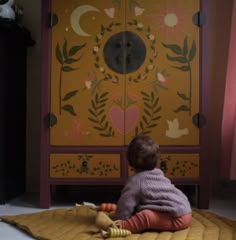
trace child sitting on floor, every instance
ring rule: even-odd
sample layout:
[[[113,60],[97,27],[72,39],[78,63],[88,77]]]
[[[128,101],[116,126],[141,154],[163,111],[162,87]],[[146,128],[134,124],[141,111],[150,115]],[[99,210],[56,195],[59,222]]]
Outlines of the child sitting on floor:
[[[104,230],[108,230],[109,227],[115,227],[129,230],[133,233],[140,233],[146,230],[169,231],[175,231],[184,229],[190,226],[192,218],[192,213],[189,201],[182,191],[176,188],[164,174],[160,169],[156,168],[158,160],[160,156],[159,147],[149,136],[136,136],[128,146],[127,157],[129,164],[135,171],[135,175],[129,178],[122,191],[120,198],[117,203],[117,208],[115,212],[115,222],[111,219],[102,211],[98,213],[96,221],[98,227]]]

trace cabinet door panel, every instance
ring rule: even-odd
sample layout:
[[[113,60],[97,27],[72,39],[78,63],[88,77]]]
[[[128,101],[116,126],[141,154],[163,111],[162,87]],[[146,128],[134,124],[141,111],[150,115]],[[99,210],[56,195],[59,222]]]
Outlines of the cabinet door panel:
[[[51,111],[57,118],[57,124],[50,129],[50,145],[123,145],[124,141],[124,115],[122,98],[124,90],[124,74],[115,72],[105,63],[103,50],[106,42],[115,34],[123,31],[125,13],[120,9],[118,12],[112,5],[112,1],[76,1],[70,0],[68,5],[68,0],[52,0],[52,11],[54,15],[54,24],[51,34]]]
[[[126,75],[126,96],[130,96],[134,99],[133,104],[133,108],[137,108],[138,115],[135,111],[136,123],[136,127],[126,135],[126,144],[128,144],[133,135],[142,133],[151,135],[155,139],[162,145],[199,145],[199,129],[192,123],[192,117],[199,112],[199,52],[200,48],[199,43],[199,27],[194,24],[193,19],[200,7],[200,1],[176,0],[171,1],[165,0],[157,1],[153,0],[144,1],[127,12],[127,30],[134,32],[142,38],[147,50],[146,58],[143,65],[136,71]]]

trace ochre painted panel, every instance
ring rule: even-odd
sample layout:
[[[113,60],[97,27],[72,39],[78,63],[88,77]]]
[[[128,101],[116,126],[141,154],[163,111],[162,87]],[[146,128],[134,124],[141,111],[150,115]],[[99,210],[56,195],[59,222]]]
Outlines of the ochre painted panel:
[[[124,11],[116,11],[115,16],[112,11],[108,9],[112,1],[96,1],[54,0],[52,3],[52,11],[57,17],[58,21],[52,29],[51,74],[51,112],[57,116],[57,124],[50,130],[50,144],[56,145],[124,145],[124,139],[123,128],[124,124],[124,113],[120,112],[114,107],[114,103],[120,100],[120,95],[124,93],[124,74],[111,73],[104,61],[103,56],[103,51],[104,43],[114,34],[124,30]],[[119,103],[121,107],[124,103],[120,101]]]
[[[127,132],[125,140],[127,145],[135,133],[142,133],[147,134],[155,139],[162,145],[195,145],[199,144],[199,129],[192,123],[192,117],[199,112],[199,53],[200,49],[199,36],[199,28],[193,23],[193,19],[200,7],[200,1],[176,0],[171,1],[165,0],[150,0],[140,2],[140,6],[134,6],[134,10],[127,11],[127,30],[137,33],[141,36],[145,43],[147,51],[147,56],[144,63],[137,72],[126,75],[125,87],[127,96],[131,96],[135,100],[133,105],[138,113],[136,113],[137,118],[135,131]]]
[[[165,174],[167,177],[172,178],[198,178],[199,176],[199,154],[161,154],[161,157],[158,163],[157,167],[161,169]],[[134,174],[133,170],[129,167],[128,171],[130,176]]]
[[[95,178],[120,178],[121,174],[120,168],[121,168],[120,158],[120,154],[91,154],[50,154],[50,178],[81,178],[85,179],[90,178],[88,179]]]

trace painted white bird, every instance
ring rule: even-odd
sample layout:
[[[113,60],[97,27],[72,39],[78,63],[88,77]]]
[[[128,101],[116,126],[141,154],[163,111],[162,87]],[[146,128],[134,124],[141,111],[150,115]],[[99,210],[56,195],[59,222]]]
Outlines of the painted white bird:
[[[179,138],[183,136],[184,135],[188,135],[189,133],[189,132],[188,128],[186,128],[180,129],[179,126],[179,120],[176,118],[172,121],[167,120],[168,128],[168,130],[166,130],[166,136],[170,138]]]
[[[14,20],[15,18],[15,13],[12,7],[14,3],[14,0],[8,0],[7,2],[1,5],[0,6],[0,18],[4,18]]]

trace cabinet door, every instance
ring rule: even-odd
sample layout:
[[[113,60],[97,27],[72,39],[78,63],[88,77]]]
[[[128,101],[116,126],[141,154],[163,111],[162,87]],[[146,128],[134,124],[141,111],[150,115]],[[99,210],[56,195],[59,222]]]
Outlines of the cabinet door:
[[[162,145],[199,145],[199,129],[193,122],[199,111],[199,28],[194,22],[200,7],[200,1],[176,0],[151,0],[139,2],[141,4],[131,4],[134,1],[127,1],[126,29],[140,36],[145,45],[146,51],[146,57],[144,63],[137,71],[126,74],[125,81],[126,96],[134,98],[132,112],[136,107],[136,112],[133,120],[136,124],[135,128],[126,135],[126,144],[128,144],[133,136],[137,134],[148,134],[158,141]],[[129,117],[128,108],[125,117]],[[128,121],[126,121],[127,125],[127,129],[129,129]],[[130,8],[128,8],[128,3],[130,3]]]
[[[120,41],[123,37],[118,34],[124,31],[125,25],[125,12],[121,8],[116,8],[110,0],[101,1],[83,0],[82,1],[70,0],[52,0],[52,19],[53,25],[51,35],[51,104],[50,109],[51,113],[54,118],[54,125],[50,131],[50,145],[70,145],[106,145],[124,145],[124,84],[125,80],[123,72],[123,55],[118,53],[122,46]],[[109,58],[114,54],[111,49],[116,50],[117,55],[114,61],[116,72],[109,65]],[[113,46],[108,45],[111,41]]]
[[[194,117],[199,111],[199,27],[194,24],[194,20],[200,7],[200,1],[178,0],[161,0],[135,1],[131,0],[121,1],[114,1],[108,0],[100,1],[85,0],[81,1],[71,0],[69,5],[67,0],[52,0],[53,24],[51,38],[51,93],[50,110],[57,121],[50,131],[50,145],[115,146],[127,145],[132,137],[138,134],[148,134],[158,141],[162,145],[199,145],[199,129],[193,123]]]

